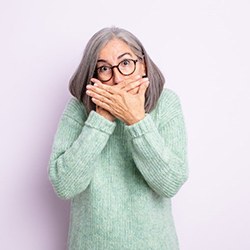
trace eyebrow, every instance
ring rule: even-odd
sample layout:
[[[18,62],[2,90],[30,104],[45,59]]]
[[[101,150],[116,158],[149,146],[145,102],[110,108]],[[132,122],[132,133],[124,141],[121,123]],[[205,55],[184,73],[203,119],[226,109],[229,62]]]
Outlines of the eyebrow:
[[[132,57],[132,54],[128,52],[126,52],[117,57],[117,59],[120,59],[126,55],[128,55]],[[107,61],[103,59],[100,59],[96,62],[104,62],[109,63]]]

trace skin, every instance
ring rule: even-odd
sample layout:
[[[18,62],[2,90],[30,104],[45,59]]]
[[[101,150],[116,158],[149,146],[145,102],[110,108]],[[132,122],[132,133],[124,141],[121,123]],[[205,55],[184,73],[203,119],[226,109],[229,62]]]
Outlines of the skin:
[[[86,94],[92,97],[92,101],[96,104],[96,112],[112,122],[117,118],[121,120],[128,125],[131,125],[140,121],[145,117],[144,102],[145,104],[145,93],[149,83],[148,78],[142,78],[145,73],[145,65],[143,60],[139,60],[136,65],[136,69],[133,75],[125,76],[120,73],[117,68],[113,68],[113,77],[107,82],[102,83],[102,82],[95,78],[90,79],[95,85],[88,85],[87,88]],[[126,43],[116,38],[111,40],[104,46],[100,52],[98,60],[103,60],[97,63],[97,67],[109,64],[110,65],[116,65],[125,59],[138,59],[137,57]]]

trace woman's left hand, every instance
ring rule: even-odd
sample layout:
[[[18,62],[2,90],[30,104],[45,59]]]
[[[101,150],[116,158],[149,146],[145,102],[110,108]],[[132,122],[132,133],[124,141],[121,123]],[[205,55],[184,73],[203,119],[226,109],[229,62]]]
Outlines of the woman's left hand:
[[[88,89],[87,94],[92,97],[92,101],[97,105],[108,111],[113,115],[124,122],[128,125],[131,125],[140,121],[145,117],[145,111],[144,107],[145,99],[145,93],[149,83],[148,79],[144,79],[146,80],[140,86],[137,94],[132,94],[122,89],[123,86],[118,84],[112,86],[103,84],[98,80],[92,77],[91,81],[95,83],[94,85],[88,85],[87,88]]]

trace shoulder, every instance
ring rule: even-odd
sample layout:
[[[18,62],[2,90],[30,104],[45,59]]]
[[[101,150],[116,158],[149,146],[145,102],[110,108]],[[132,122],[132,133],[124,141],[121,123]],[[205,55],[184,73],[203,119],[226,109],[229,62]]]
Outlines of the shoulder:
[[[85,108],[82,102],[80,102],[77,98],[73,97],[71,97],[68,101],[65,107],[63,112],[63,116],[66,116],[71,118],[75,120],[79,123],[83,125],[87,117],[87,113]]]
[[[166,88],[164,88],[158,100],[156,109],[157,111],[158,117],[161,119],[165,119],[163,120],[168,121],[177,116],[182,114],[181,102],[179,97],[173,90]]]
[[[162,92],[159,98],[159,100],[161,103],[164,99],[164,102],[171,103],[179,102],[179,96],[172,90],[168,88],[163,88]]]

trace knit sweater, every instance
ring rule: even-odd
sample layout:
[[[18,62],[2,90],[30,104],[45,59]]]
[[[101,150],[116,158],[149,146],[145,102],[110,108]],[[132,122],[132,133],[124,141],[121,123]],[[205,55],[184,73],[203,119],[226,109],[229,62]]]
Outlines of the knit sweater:
[[[173,218],[171,206],[171,198],[175,195],[186,180],[188,176],[186,149],[187,142],[183,115],[179,98],[172,90],[164,88],[160,96],[156,107],[141,120],[133,125],[127,125],[118,119],[112,122],[92,110],[88,116],[84,105],[74,97],[69,100],[63,112],[55,135],[49,162],[48,175],[55,191],[61,199],[71,199],[70,223],[68,237],[68,249],[73,250],[178,250],[179,245]]]

